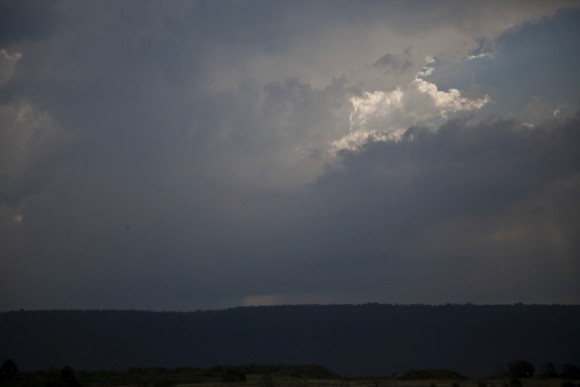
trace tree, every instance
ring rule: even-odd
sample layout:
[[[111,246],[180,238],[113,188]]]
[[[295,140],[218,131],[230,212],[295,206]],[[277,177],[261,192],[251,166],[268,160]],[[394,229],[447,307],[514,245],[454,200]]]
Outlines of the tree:
[[[580,368],[577,366],[573,364],[563,364],[561,368],[561,377],[567,379],[580,379]]]
[[[61,370],[61,376],[60,374],[62,384],[67,387],[80,387],[80,384],[76,377],[74,370],[71,367],[67,366]]]
[[[532,377],[535,371],[534,365],[529,362],[525,360],[514,360],[508,363],[508,375],[513,378],[527,378]]]
[[[549,377],[556,377],[557,375],[556,366],[554,363],[548,362],[544,364],[543,364],[541,369],[542,375]]]
[[[9,359],[7,359],[2,365],[0,368],[0,381],[4,381],[13,379],[18,373],[18,368],[13,360]]]

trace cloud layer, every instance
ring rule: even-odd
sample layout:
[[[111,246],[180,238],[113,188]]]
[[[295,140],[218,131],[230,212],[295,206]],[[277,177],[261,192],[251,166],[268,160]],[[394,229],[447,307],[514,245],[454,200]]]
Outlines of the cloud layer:
[[[345,149],[354,149],[370,139],[384,141],[396,141],[400,140],[408,128],[419,125],[423,126],[436,124],[437,120],[446,119],[450,113],[467,112],[481,108],[491,100],[487,95],[482,98],[470,99],[463,96],[459,90],[453,89],[446,91],[438,90],[437,85],[422,78],[421,76],[428,76],[433,69],[432,67],[426,67],[404,90],[399,87],[391,91],[386,92],[382,91],[366,92],[361,96],[356,96],[351,98],[352,109],[350,115],[350,134],[332,143],[338,150]]]
[[[191,309],[262,303],[346,302],[579,302],[578,189],[578,93],[573,91],[579,79],[572,71],[579,59],[558,46],[562,35],[575,42],[578,10],[565,8],[576,2],[545,2],[465,4],[461,2],[297,2],[290,4],[251,2],[55,2],[19,1],[0,4],[0,308],[112,308]],[[534,66],[523,67],[511,82],[503,73],[507,48],[533,47],[548,50],[562,65],[541,67],[554,86],[545,85]],[[525,37],[545,25],[552,40],[543,45]],[[538,84],[546,86],[531,95],[519,91]],[[542,111],[532,119],[522,112],[531,100],[530,111]]]

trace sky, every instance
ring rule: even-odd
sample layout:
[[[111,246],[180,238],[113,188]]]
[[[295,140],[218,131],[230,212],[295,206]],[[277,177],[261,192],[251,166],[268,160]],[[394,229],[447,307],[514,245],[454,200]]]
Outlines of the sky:
[[[517,303],[580,304],[580,1],[239,1],[56,1],[0,0],[0,310],[37,309],[113,309],[190,310],[273,304],[410,303]]]

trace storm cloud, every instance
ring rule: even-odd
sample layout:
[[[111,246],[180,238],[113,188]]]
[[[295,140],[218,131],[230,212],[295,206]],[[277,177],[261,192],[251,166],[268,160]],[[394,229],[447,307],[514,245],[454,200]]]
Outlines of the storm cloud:
[[[580,303],[580,261],[580,136],[578,55],[568,50],[579,35],[577,2],[498,2],[466,5],[462,2],[190,2],[10,1],[0,4],[1,23],[0,68],[0,308],[95,308],[194,309],[258,304],[372,302],[411,303],[479,302]],[[525,58],[559,57],[558,66],[533,67],[522,67],[513,79],[505,75],[519,62],[508,55],[512,47]],[[541,41],[535,39],[539,27],[551,32]],[[532,117],[525,108],[537,100]]]

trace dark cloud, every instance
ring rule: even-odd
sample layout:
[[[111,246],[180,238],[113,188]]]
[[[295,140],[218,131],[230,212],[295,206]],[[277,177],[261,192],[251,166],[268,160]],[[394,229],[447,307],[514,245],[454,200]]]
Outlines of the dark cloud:
[[[453,121],[436,133],[411,128],[407,139],[396,143],[369,143],[359,151],[343,153],[340,165],[331,168],[302,194],[258,197],[244,209],[232,208],[231,197],[218,187],[206,187],[207,193],[187,191],[189,195],[179,196],[178,186],[141,191],[146,185],[87,176],[76,176],[75,187],[87,187],[81,192],[54,191],[51,196],[27,200],[23,223],[8,231],[3,253],[16,258],[3,271],[15,275],[3,283],[7,291],[23,281],[30,290],[29,300],[24,292],[3,301],[9,305],[18,302],[34,306],[38,290],[62,301],[66,306],[105,305],[180,308],[233,304],[262,300],[273,302],[362,302],[366,301],[403,302],[579,302],[577,281],[580,232],[576,223],[580,210],[576,199],[580,189],[578,120],[524,132],[516,121],[500,121],[474,125]],[[36,277],[24,269],[40,270]],[[26,242],[31,238],[37,242],[34,246]],[[126,223],[133,225],[127,233]]]
[[[436,134],[412,128],[407,134],[415,138],[397,143],[370,143],[362,151],[342,154],[342,167],[329,171],[321,177],[300,205],[304,219],[297,224],[294,232],[298,261],[305,256],[303,273],[315,273],[309,280],[321,283],[320,290],[351,285],[350,291],[376,295],[379,301],[392,301],[403,298],[407,301],[443,302],[449,298],[460,301],[492,302],[493,296],[503,292],[505,301],[529,298],[550,302],[557,291],[541,293],[549,288],[562,290],[562,299],[577,303],[578,286],[575,281],[579,266],[576,236],[580,232],[575,221],[579,208],[574,197],[579,190],[578,121],[572,120],[560,126],[541,128],[523,134],[517,122],[501,121],[473,126],[458,121],[448,124]]]
[[[3,1],[0,5],[0,47],[5,47],[10,44],[26,39],[38,39],[54,32],[57,24],[57,20],[53,4],[54,3],[23,0],[9,0]]]
[[[410,59],[411,55],[410,55],[412,47],[408,46],[401,55],[396,55],[388,53],[383,56],[376,61],[373,66],[379,68],[385,69],[388,71],[392,71],[398,73],[403,73],[413,68],[413,64]]]

